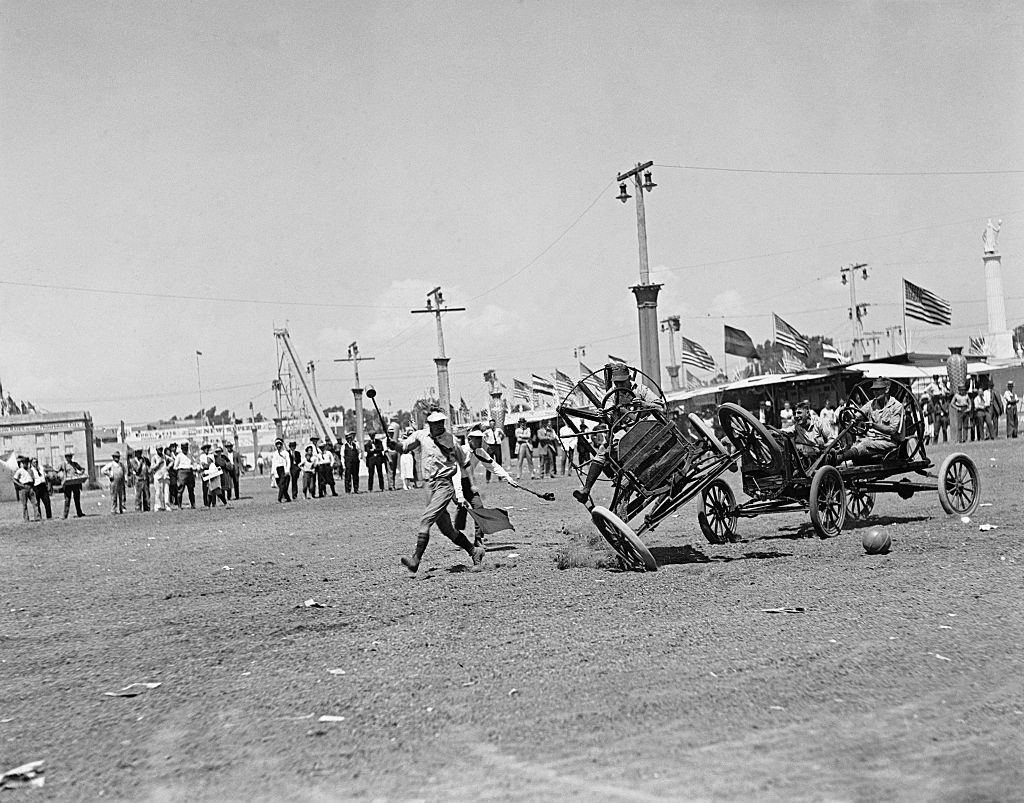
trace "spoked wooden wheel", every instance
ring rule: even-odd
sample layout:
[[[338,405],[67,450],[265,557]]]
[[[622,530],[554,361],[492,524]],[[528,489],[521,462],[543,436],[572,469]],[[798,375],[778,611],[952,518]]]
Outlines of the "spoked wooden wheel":
[[[596,505],[591,512],[593,522],[619,557],[626,569],[637,571],[657,571],[658,565],[646,546],[627,524],[620,518],[606,508]]]
[[[758,468],[768,470],[775,469],[781,466],[783,458],[781,449],[764,425],[747,410],[733,403],[725,403],[719,408],[718,415],[722,428],[732,442],[743,455]]]
[[[709,446],[723,456],[729,455],[728,451],[715,434],[712,428],[707,425],[699,416],[691,412],[686,416],[691,426],[706,442]]]
[[[702,509],[698,514],[698,522],[702,532],[709,542],[716,545],[740,540],[736,528],[737,517],[733,512],[736,507],[734,493],[728,483],[719,479],[711,483],[702,493]]]
[[[875,504],[876,496],[875,492],[870,492],[858,487],[851,487],[847,492],[847,515],[850,520],[857,522],[867,519],[871,513]]]
[[[809,496],[809,511],[812,524],[820,538],[830,538],[839,535],[844,524],[846,512],[846,496],[840,472],[834,466],[822,466],[815,473],[812,479]]]
[[[944,511],[950,514],[968,515],[974,512],[980,504],[980,493],[981,489],[980,478],[976,465],[970,457],[963,453],[952,453],[940,465],[938,491],[940,503]]]

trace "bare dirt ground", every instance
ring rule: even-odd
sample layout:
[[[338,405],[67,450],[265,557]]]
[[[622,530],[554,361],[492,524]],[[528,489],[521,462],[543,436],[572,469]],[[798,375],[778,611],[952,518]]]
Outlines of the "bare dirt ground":
[[[28,761],[46,760],[45,788],[7,792],[5,799],[284,800],[383,799],[506,799],[1010,800],[1024,798],[1024,546],[1023,441],[967,445],[982,470],[985,503],[968,524],[942,514],[935,494],[880,497],[869,528],[884,526],[894,540],[891,555],[866,556],[855,528],[828,542],[813,537],[805,515],[768,516],[741,522],[743,543],[711,547],[699,533],[692,503],[648,539],[662,570],[651,574],[554,567],[555,549],[591,526],[565,478],[534,484],[559,496],[552,504],[495,484],[483,487],[489,505],[509,507],[518,531],[491,536],[485,571],[469,573],[465,556],[436,534],[418,576],[409,577],[397,559],[411,550],[423,492],[364,495],[278,506],[266,480],[246,479],[236,508],[112,517],[98,491],[87,495],[88,519],[24,525],[14,504],[0,508],[0,772]],[[130,699],[102,694],[143,680],[162,685]],[[766,613],[761,609],[801,607],[804,613]],[[937,465],[950,448],[938,446],[930,456]]]

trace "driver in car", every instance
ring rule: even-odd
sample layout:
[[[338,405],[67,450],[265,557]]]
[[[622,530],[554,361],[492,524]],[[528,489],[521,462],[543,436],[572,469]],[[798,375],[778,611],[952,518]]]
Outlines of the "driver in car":
[[[615,410],[610,412],[612,419],[618,418],[629,406],[650,409],[665,410],[665,405],[661,397],[642,383],[635,383],[631,379],[628,367],[621,363],[610,363],[605,366],[609,371],[613,385],[612,390],[620,391],[611,396],[615,403]],[[586,504],[590,497],[590,493],[606,463],[608,446],[612,441],[612,433],[607,433],[604,442],[590,462],[586,479],[583,487],[573,492],[573,496],[582,504]]]
[[[903,432],[905,411],[903,404],[889,394],[889,381],[883,378],[876,378],[871,386],[873,399],[860,408],[866,419],[867,432],[839,455],[839,461],[843,462],[883,455],[897,447],[897,440]]]

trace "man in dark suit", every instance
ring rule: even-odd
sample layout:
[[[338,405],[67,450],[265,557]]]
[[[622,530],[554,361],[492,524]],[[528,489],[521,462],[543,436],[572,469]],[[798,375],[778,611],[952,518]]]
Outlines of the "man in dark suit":
[[[342,455],[345,473],[344,481],[346,493],[354,492],[358,494],[359,476],[360,450],[355,441],[355,432],[348,432],[346,435]]]
[[[289,456],[291,461],[290,468],[290,473],[291,495],[292,499],[298,499],[298,494],[299,477],[301,472],[300,465],[302,458],[297,449],[297,442],[291,441],[288,445]]]

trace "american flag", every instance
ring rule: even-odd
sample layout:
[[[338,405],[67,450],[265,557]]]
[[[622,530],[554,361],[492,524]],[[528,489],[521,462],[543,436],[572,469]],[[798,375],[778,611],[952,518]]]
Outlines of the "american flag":
[[[610,362],[628,364],[627,360],[623,358],[619,357],[609,354],[608,357],[608,361]]]
[[[564,399],[570,394],[575,383],[568,375],[556,369],[553,376],[555,385],[556,395],[559,400]]]
[[[904,279],[904,298],[905,312],[907,316],[935,325],[951,325],[951,306],[949,302],[931,292]]]
[[[807,338],[773,312],[775,331],[775,342],[782,345],[803,356],[807,356]]]
[[[532,374],[532,389],[535,407],[549,407],[554,405],[555,389],[554,383],[551,380],[536,374]]]
[[[529,384],[514,378],[513,405],[520,404],[532,406],[532,399],[531,388]]]
[[[715,361],[707,351],[700,344],[685,337],[681,337],[681,363],[690,365],[705,370],[711,371],[715,369]]]
[[[781,366],[784,371],[789,372],[799,372],[805,370],[806,367],[803,362],[791,355],[787,351],[783,351],[781,358]]]
[[[579,369],[581,378],[598,400],[602,399],[606,392],[602,375],[599,373],[587,379],[593,372],[583,363],[579,361]],[[588,406],[585,402],[582,406]]]
[[[844,358],[842,354],[833,344],[822,342],[823,361],[830,362],[840,363],[844,362]]]

